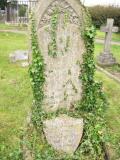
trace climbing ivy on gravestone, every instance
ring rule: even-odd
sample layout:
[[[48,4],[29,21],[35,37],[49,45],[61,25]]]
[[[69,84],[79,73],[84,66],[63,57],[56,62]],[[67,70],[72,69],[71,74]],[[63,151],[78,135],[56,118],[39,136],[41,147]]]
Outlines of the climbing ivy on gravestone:
[[[31,146],[34,142],[34,146],[33,150],[36,157],[40,157],[42,159],[46,159],[58,157],[61,159],[69,160],[87,157],[95,159],[99,157],[101,160],[104,156],[103,144],[105,143],[105,123],[103,115],[104,109],[106,106],[106,100],[103,92],[102,91],[102,84],[94,82],[94,77],[95,67],[93,57],[94,59],[94,45],[95,29],[92,25],[89,15],[84,7],[77,0],[65,1],[46,1],[41,0],[38,6],[37,12],[32,17],[31,23],[32,29],[31,35],[32,39],[32,47],[33,57],[30,69],[30,75],[32,84],[34,99],[34,103],[32,111],[32,119],[36,129],[33,132],[32,137],[37,137],[30,140]],[[84,134],[82,133],[84,128]]]

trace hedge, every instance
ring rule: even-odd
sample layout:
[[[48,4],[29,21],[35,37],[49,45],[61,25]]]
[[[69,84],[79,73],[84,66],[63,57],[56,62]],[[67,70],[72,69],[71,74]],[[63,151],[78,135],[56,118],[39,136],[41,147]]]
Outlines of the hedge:
[[[91,14],[94,25],[98,28],[100,28],[101,25],[106,24],[107,18],[113,18],[115,20],[114,25],[118,26],[119,28],[120,26],[120,7],[110,6],[98,6],[100,5],[91,7],[88,8]]]

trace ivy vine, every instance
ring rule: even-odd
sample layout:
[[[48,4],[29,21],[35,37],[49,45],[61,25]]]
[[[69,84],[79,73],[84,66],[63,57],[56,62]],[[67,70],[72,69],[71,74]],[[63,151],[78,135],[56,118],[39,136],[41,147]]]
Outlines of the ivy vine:
[[[65,11],[64,16],[63,22],[64,24],[63,28],[65,28],[67,25],[69,21],[70,17],[70,15],[68,11]]]
[[[40,49],[39,50],[38,40],[37,36],[36,29],[35,21],[33,17],[33,14],[31,14],[31,38],[32,54],[32,64],[30,66],[29,71],[30,79],[33,91],[33,95],[34,97],[32,118],[33,122],[36,123],[36,126],[40,126],[41,119],[42,117],[41,115],[43,114],[42,109],[42,104],[44,97],[44,93],[43,89],[45,81],[45,66],[43,56]]]
[[[50,41],[49,45],[48,46],[48,55],[52,56],[53,58],[57,57],[58,53],[57,40],[57,33],[58,21],[60,13],[59,8],[55,8],[53,11],[51,18],[50,25],[50,32],[49,30],[51,40]],[[63,23],[63,27],[64,29],[67,25],[69,21],[70,16],[68,12],[66,11],[65,10],[63,21],[64,25]],[[65,43],[64,51],[67,52],[70,44],[70,37],[68,36],[66,40],[66,45]],[[62,44],[62,39],[60,39],[60,40]],[[63,54],[63,50],[61,53]]]
[[[105,128],[106,128],[104,116],[104,112],[107,105],[106,97],[102,90],[102,83],[95,82],[94,79],[95,68],[94,59],[94,43],[95,33],[95,29],[92,25],[91,27],[85,29],[84,33],[84,37],[86,52],[87,53],[83,54],[83,62],[84,62],[81,67],[82,68],[81,71],[82,73],[80,79],[82,80],[83,90],[83,96],[78,108],[80,112],[83,111],[84,113],[85,119],[85,130],[83,139],[83,143],[81,145],[81,151],[84,152],[85,155],[89,153],[90,154],[92,159],[95,160],[99,158],[100,159],[104,159],[104,154],[103,145],[105,144],[106,134],[105,135],[106,131]]]
[[[48,54],[53,57],[56,57],[57,55],[57,27],[59,15],[59,10],[57,7],[53,12],[51,19],[50,27],[51,25],[50,33],[51,41],[48,46]]]

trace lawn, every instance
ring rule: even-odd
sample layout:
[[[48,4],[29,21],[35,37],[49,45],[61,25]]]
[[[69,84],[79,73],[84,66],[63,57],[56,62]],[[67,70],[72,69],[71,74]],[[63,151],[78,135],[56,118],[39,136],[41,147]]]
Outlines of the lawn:
[[[3,160],[14,159],[9,157],[16,157],[15,160],[17,159],[18,150],[17,149],[19,146],[19,138],[22,127],[23,127],[26,116],[31,106],[32,102],[32,94],[31,92],[27,69],[19,67],[19,65],[15,64],[11,64],[9,61],[9,54],[18,49],[27,49],[28,47],[28,41],[26,36],[21,34],[7,33],[0,33],[0,159]],[[16,155],[12,156],[13,152]]]
[[[102,73],[97,71],[96,74],[96,80],[98,81],[102,81],[103,83],[103,87],[108,99],[109,105],[106,111],[105,112],[105,116],[107,123],[108,126],[110,130],[111,136],[112,134],[111,140],[112,142],[110,146],[111,148],[111,153],[110,151],[111,156],[111,160],[120,160],[119,157],[120,159],[120,99],[119,101],[120,95],[120,84],[115,82],[116,81],[112,80],[106,76],[106,75]]]
[[[15,30],[26,30],[27,28],[27,26],[22,24],[16,25],[8,24],[0,23],[0,30],[12,30],[10,29]]]
[[[96,38],[100,39],[104,39],[105,37],[105,33],[100,31],[101,30],[97,30],[96,34]],[[115,41],[120,42],[120,33],[113,33],[112,36],[112,40]]]
[[[27,29],[27,26],[22,24],[16,25],[8,24],[0,23],[0,30],[22,30],[20,31],[25,30]],[[105,33],[100,31],[101,30],[97,30],[96,33],[96,38],[99,39],[104,39],[105,37]],[[115,41],[120,42],[120,33],[113,33],[112,36],[112,40]]]
[[[29,44],[26,35],[22,34],[8,33],[0,33],[0,159],[3,160],[18,160],[17,155],[19,152],[19,146],[21,131],[24,125],[25,120],[28,113],[31,107],[32,101],[32,95],[27,68],[22,68],[17,64],[11,64],[9,61],[9,54],[18,49],[27,49]],[[105,75],[99,72],[96,72],[96,79],[103,82],[104,89],[107,95],[110,104],[106,111],[105,110],[105,115],[110,131],[114,135],[113,139],[113,143],[115,143],[115,150],[119,152],[120,128],[120,103],[119,99],[120,95],[120,84],[117,83],[113,80],[112,80]],[[118,61],[120,62],[119,54],[120,46],[114,46],[113,45],[112,50],[115,56],[118,57]],[[102,50],[102,45],[96,44],[95,51],[95,58]],[[113,160],[119,160],[118,157],[120,157],[119,153],[115,153],[113,149],[112,149],[111,153],[113,154]]]
[[[103,83],[104,89],[107,95],[109,103],[109,108],[107,110],[106,114],[106,118],[108,125],[110,129],[110,131],[113,137],[112,138],[112,144],[115,146],[113,147],[112,145],[111,158],[112,156],[111,160],[119,160],[120,158],[120,99],[119,101],[120,93],[120,84],[117,83],[113,80],[112,80],[103,74],[99,72],[97,72],[96,75],[96,79],[99,80],[103,81]],[[119,64],[120,64],[120,46],[116,45],[112,45],[111,48],[111,52],[116,59]],[[103,46],[104,45],[96,43],[98,44],[95,44],[95,60],[97,63],[97,58],[99,54],[103,51]],[[120,67],[116,65],[109,67],[105,67],[105,69],[106,69],[113,72],[119,72],[120,74]]]

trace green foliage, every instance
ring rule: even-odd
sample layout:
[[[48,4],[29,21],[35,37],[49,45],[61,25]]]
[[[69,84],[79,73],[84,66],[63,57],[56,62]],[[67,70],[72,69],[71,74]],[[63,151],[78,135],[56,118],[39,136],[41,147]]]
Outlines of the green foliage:
[[[31,38],[32,54],[32,63],[29,69],[30,78],[32,86],[34,99],[33,106],[34,107],[33,112],[33,117],[32,117],[35,124],[38,126],[40,125],[39,122],[41,122],[41,121],[40,117],[41,119],[42,110],[41,112],[43,97],[44,99],[44,94],[43,89],[45,80],[45,76],[44,69],[45,71],[45,66],[42,54],[40,50],[38,45],[38,41],[36,32],[35,21],[33,18],[33,14],[31,17],[31,23],[32,21],[31,28]]]
[[[119,27],[120,27],[120,7],[110,6],[92,6],[94,7],[89,7],[89,10],[91,14],[94,25],[98,28],[100,28],[101,25],[106,24],[107,17],[108,18],[113,18],[115,21],[115,25]]]
[[[3,160],[11,160],[15,159],[14,156],[10,158],[11,152],[12,154],[18,151],[17,156],[19,153],[19,146],[17,148],[16,146],[17,141],[19,145],[19,128],[21,128],[31,105],[32,101],[31,90],[29,84],[29,79],[27,73],[27,69],[24,69],[20,67],[16,64],[10,64],[8,60],[9,54],[18,49],[23,49],[23,50],[28,48],[27,43],[27,36],[22,34],[8,33],[2,33],[1,31],[0,36],[0,91],[0,95],[1,93],[0,102],[1,105],[0,110],[0,124],[1,128],[0,141],[0,159]],[[111,159],[116,160],[118,160],[120,156],[120,101],[118,101],[118,100],[120,96],[120,85],[113,80],[108,77],[104,74],[100,72],[97,72],[95,77],[99,80],[103,81],[104,86],[104,90],[109,98],[109,102],[110,104],[108,108],[105,112],[105,118],[107,121],[107,125],[109,126],[111,134],[116,137],[114,138],[112,137],[110,145],[110,154]],[[115,45],[112,46],[114,55],[119,60],[120,47]],[[38,134],[36,141],[34,139],[34,143],[36,142],[37,153],[40,155],[42,151],[39,152],[39,147],[41,143],[37,141],[39,136],[40,138],[39,131]],[[104,46],[96,44],[96,54],[101,52],[103,47]],[[112,144],[114,143],[113,150],[112,148]],[[15,79],[15,84],[13,80],[13,79]],[[83,149],[85,150],[85,145]],[[11,81],[13,81],[12,85]],[[116,152],[114,151],[118,151],[118,153]],[[88,159],[92,160],[92,158]],[[74,157],[72,160],[75,159]],[[19,159],[22,160],[22,158]]]
[[[9,147],[10,146],[0,145],[0,159],[3,160],[9,160],[7,159],[12,160],[23,160],[22,153],[22,149],[21,151],[20,146],[17,146],[17,148],[12,148],[11,152],[7,153],[6,149],[7,151]]]
[[[94,102],[96,98],[97,97],[93,97],[94,79],[95,66],[94,61],[94,42],[95,32],[95,28],[93,27],[89,28],[88,27],[85,31],[85,36],[84,34],[85,41],[85,45],[87,50],[85,54],[83,56],[83,60],[84,62],[81,67],[82,67],[82,74],[81,78],[83,82],[83,88],[84,86],[83,93],[83,97],[82,106],[84,109],[85,111],[85,109],[89,111],[91,110],[94,104]]]
[[[34,97],[33,114],[33,123],[36,124],[36,128],[39,129],[39,138],[36,136],[38,139],[36,142],[33,139],[30,143],[36,145],[32,149],[37,159],[44,160],[42,159],[51,160],[56,158],[54,157],[59,157],[59,159],[70,160],[74,159],[79,160],[85,159],[85,157],[89,157],[93,160],[99,159],[99,160],[103,159],[104,155],[103,145],[106,141],[105,132],[106,132],[105,127],[105,123],[103,114],[107,103],[104,93],[102,91],[102,83],[96,83],[94,80],[95,65],[94,62],[94,48],[95,28],[91,24],[88,18],[86,23],[84,24],[88,24],[86,28],[81,32],[85,43],[86,51],[83,55],[83,62],[81,68],[81,74],[80,79],[82,80],[83,90],[83,94],[82,101],[76,106],[75,111],[59,110],[53,113],[45,113],[42,109],[42,102],[44,98],[43,85],[44,87],[45,77],[44,73],[45,69],[44,61],[40,50],[38,45],[35,22],[32,18],[32,45],[33,59],[32,64],[30,68],[30,74],[32,85]],[[84,133],[82,142],[80,146],[74,155],[66,155],[63,153],[61,155],[48,145],[44,137],[42,130],[42,121],[47,118],[47,119],[58,116],[58,115],[63,113],[73,117],[77,117],[80,118],[81,116],[84,118],[85,124]],[[52,17],[51,33],[52,41],[50,44],[54,46],[51,51],[57,50],[56,41],[56,32],[58,17],[58,11],[56,10]],[[58,54],[55,52],[48,53],[54,57]],[[77,92],[76,88],[73,87],[76,93]],[[38,144],[40,142],[41,146],[40,148]],[[31,137],[34,137],[33,133]]]
[[[27,7],[24,5],[19,5],[19,17],[25,17],[26,11],[27,11]]]
[[[59,10],[57,7],[53,12],[51,19],[50,25],[51,23],[49,34],[50,32],[51,41],[48,46],[48,54],[53,57],[55,58],[58,54],[57,41],[57,32],[58,20],[59,16],[60,12],[59,14]],[[63,22],[64,22],[63,28],[65,28],[67,25],[69,21],[69,19],[70,17],[68,12],[65,12],[64,14],[64,18]],[[66,43],[64,49],[65,52],[67,52],[70,44],[70,37],[68,36],[65,43]],[[61,38],[60,40],[61,44],[63,41]],[[64,54],[62,50],[61,52],[63,54]]]
[[[95,82],[94,79],[95,68],[94,57],[94,44],[95,32],[95,28],[92,26],[91,28],[87,28],[84,33],[85,33],[85,43],[86,49],[87,49],[85,54],[83,54],[83,60],[84,62],[81,67],[82,69],[82,73],[80,78],[82,79],[83,85],[83,97],[81,107],[84,111],[90,112],[96,110],[97,105],[97,99],[99,98],[104,100],[104,94],[102,94],[101,89],[102,91],[101,84]]]
[[[85,118],[84,116],[85,122],[85,130],[82,143],[80,149],[84,156],[85,154],[90,155],[90,156],[93,160],[99,157],[99,159],[103,159],[104,153],[103,146],[102,146],[106,141],[106,134],[105,136],[106,131],[105,128],[106,128],[103,114],[107,104],[106,98],[102,90],[102,84],[100,83],[96,83],[94,80],[95,67],[94,60],[94,44],[95,32],[95,28],[92,26],[88,27],[90,28],[85,28],[84,35],[84,40],[86,48],[86,52],[87,53],[83,54],[83,63],[81,67],[82,68],[81,71],[82,73],[80,79],[82,79],[83,91],[83,95],[82,100],[78,108],[79,112],[83,111]]]
[[[7,5],[7,0],[0,0],[0,9],[5,10],[5,8]]]
[[[56,8],[53,13],[53,14],[51,18],[51,31],[50,29],[51,42],[49,43],[48,50],[48,54],[53,57],[56,57],[57,55],[57,39],[56,41],[57,37],[57,32],[56,34],[57,30],[57,27],[59,14],[59,10]]]
[[[65,10],[64,17],[64,21],[63,19],[64,25],[64,27],[66,27],[69,21],[70,16],[68,12],[66,11]]]

